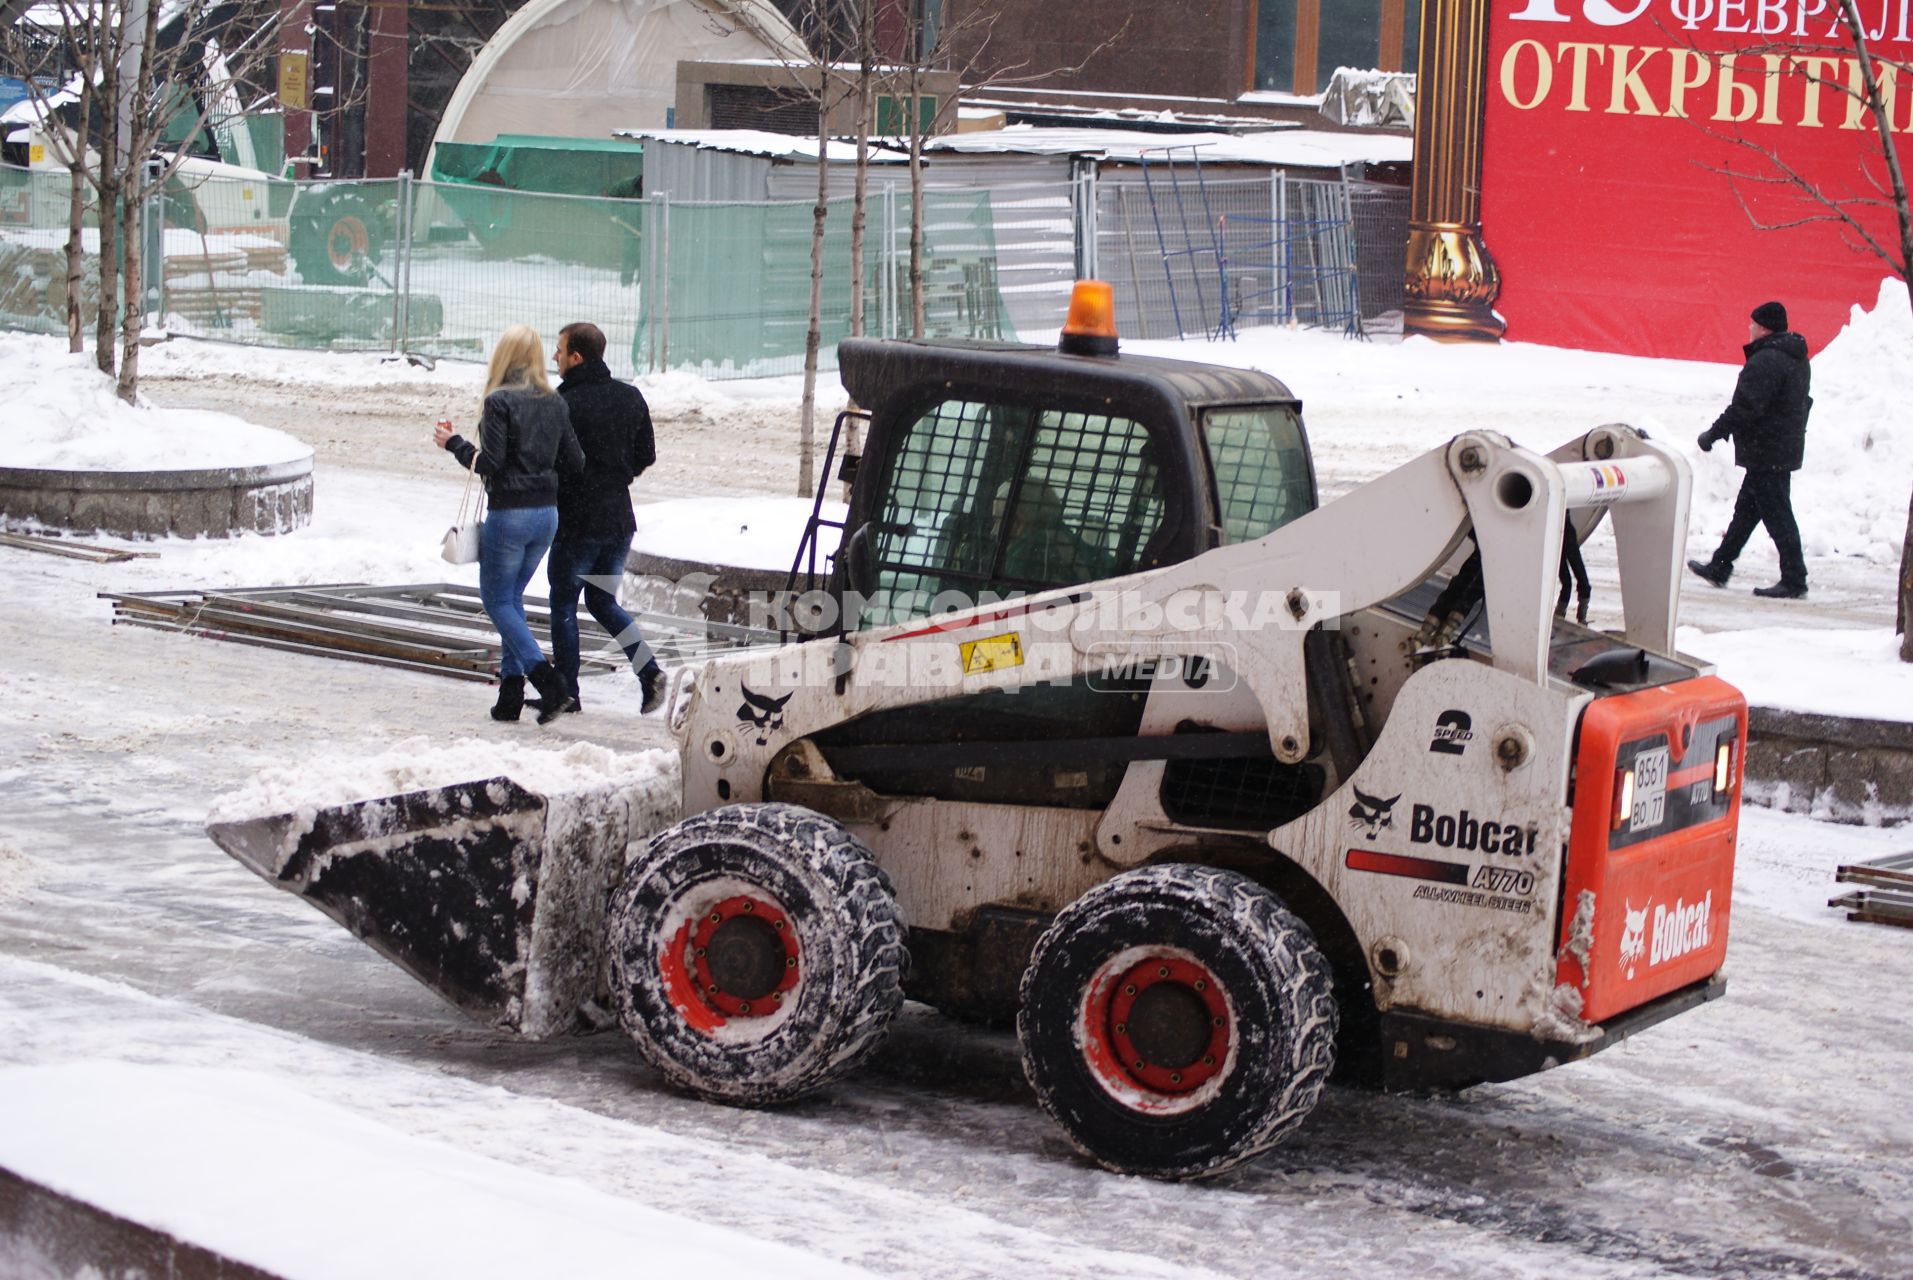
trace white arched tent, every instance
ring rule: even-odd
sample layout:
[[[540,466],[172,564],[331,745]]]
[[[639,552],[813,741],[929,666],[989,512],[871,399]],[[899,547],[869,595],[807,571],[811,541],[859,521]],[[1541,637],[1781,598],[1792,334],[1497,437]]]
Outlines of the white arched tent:
[[[482,48],[450,98],[433,141],[487,142],[501,134],[609,137],[614,129],[665,128],[676,96],[676,68],[679,61],[808,60],[801,39],[775,7],[763,0],[528,0]]]

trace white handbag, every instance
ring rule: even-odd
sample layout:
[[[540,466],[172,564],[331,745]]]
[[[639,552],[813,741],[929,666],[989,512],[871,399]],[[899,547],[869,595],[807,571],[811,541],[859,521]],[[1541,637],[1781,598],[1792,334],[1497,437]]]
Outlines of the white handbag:
[[[478,451],[475,447],[456,522],[443,536],[441,548],[441,557],[451,564],[469,564],[479,560],[485,502],[484,489],[480,487],[476,501],[472,502],[472,490]]]

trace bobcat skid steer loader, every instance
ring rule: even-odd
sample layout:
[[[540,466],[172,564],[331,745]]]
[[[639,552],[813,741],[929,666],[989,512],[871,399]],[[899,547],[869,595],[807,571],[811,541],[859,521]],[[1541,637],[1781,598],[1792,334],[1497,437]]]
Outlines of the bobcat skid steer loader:
[[[1169,1179],[1213,1175],[1270,1149],[1306,1119],[1330,1076],[1389,1091],[1504,1081],[1583,1057],[1721,994],[1746,716],[1739,692],[1672,650],[1690,479],[1682,458],[1625,426],[1599,427],[1547,457],[1473,430],[1321,508],[1297,399],[1266,374],[1117,354],[1106,294],[1086,291],[1060,347],[846,341],[841,376],[870,423],[829,585],[796,601],[807,635],[683,672],[667,708],[681,747],[683,818],[648,838],[632,806],[531,796],[512,786],[408,797],[212,834],[249,867],[314,901],[466,1008],[527,1034],[555,1034],[597,1002],[668,1082],[713,1100],[759,1106],[813,1092],[870,1059],[906,994],[959,1016],[1014,1021],[1034,1095],[1083,1153],[1113,1169]],[[1584,539],[1604,515],[1614,524],[1625,626],[1609,634],[1554,615],[1564,530]],[[504,902],[482,952],[437,889],[495,865],[492,893],[461,890],[457,903]]]

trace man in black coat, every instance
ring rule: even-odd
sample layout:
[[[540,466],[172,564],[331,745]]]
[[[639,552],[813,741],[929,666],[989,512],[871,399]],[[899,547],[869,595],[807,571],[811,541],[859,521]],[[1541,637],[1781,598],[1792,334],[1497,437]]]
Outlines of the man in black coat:
[[[1789,330],[1786,311],[1780,302],[1769,301],[1753,309],[1743,367],[1731,403],[1697,442],[1707,452],[1716,441],[1733,438],[1736,464],[1746,472],[1726,534],[1710,561],[1689,560],[1688,568],[1714,586],[1725,586],[1737,558],[1757,525],[1764,524],[1778,552],[1781,574],[1778,584],[1754,589],[1754,595],[1788,600],[1807,596],[1807,576],[1799,532],[1790,504],[1791,474],[1802,466],[1805,430],[1811,405],[1809,356],[1805,340]]]
[[[653,432],[647,403],[636,387],[613,378],[603,358],[607,340],[596,325],[581,322],[568,325],[559,334],[554,359],[561,376],[560,390],[586,461],[582,471],[559,475],[557,532],[548,557],[553,662],[576,704],[581,657],[576,612],[581,589],[588,612],[619,642],[642,684],[642,712],[654,711],[663,700],[665,676],[631,616],[619,605],[613,587],[621,579],[635,529],[629,487],[656,460]]]

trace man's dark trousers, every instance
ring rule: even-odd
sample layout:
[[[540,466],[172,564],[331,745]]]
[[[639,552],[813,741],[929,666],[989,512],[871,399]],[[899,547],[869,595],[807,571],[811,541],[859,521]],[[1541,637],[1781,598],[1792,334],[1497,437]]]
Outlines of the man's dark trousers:
[[[553,663],[573,697],[577,697],[581,654],[576,610],[581,586],[586,608],[597,622],[614,637],[641,677],[658,666],[632,617],[618,604],[615,594],[589,579],[618,580],[623,574],[633,535],[601,538],[561,537],[552,543],[548,567]]]
[[[1757,526],[1764,524],[1775,545],[1780,562],[1781,585],[1805,588],[1807,576],[1798,528],[1790,503],[1791,472],[1784,470],[1750,469],[1745,472],[1730,522],[1711,564],[1717,568],[1730,567],[1739,556]]]

